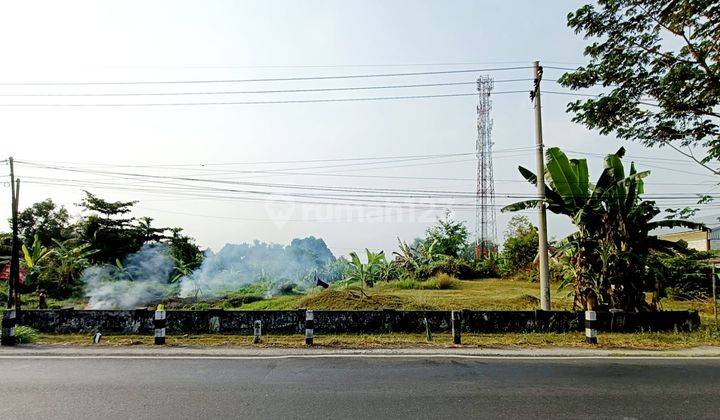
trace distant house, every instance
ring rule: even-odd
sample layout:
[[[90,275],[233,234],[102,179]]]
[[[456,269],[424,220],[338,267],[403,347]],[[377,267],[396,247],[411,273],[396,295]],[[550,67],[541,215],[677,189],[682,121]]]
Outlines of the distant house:
[[[711,242],[710,235],[711,231],[703,230],[685,230],[687,231],[674,232],[658,235],[658,238],[661,239],[676,242],[683,240],[688,244],[688,248],[694,249],[700,251],[707,251],[711,249]]]
[[[688,243],[688,247],[694,249],[701,251],[720,250],[720,225],[712,226],[709,225],[707,230],[670,230],[669,232],[662,234],[658,230],[658,238],[676,242],[682,240]]]

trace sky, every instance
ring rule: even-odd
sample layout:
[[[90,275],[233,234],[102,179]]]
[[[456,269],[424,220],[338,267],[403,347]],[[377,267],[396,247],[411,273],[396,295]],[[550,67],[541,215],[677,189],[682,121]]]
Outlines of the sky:
[[[703,194],[714,189],[713,177],[672,150],[651,149],[598,134],[572,122],[564,107],[572,97],[549,93],[566,90],[553,81],[565,71],[549,67],[574,68],[586,61],[582,53],[585,41],[566,26],[566,16],[585,2],[489,1],[161,1],[3,2],[0,6],[0,37],[4,39],[0,75],[0,139],[2,154],[14,157],[21,184],[21,208],[48,197],[75,213],[84,188],[109,200],[140,200],[133,215],[153,217],[158,226],[180,226],[204,248],[257,240],[280,243],[311,235],[323,238],[336,256],[365,248],[393,251],[399,238],[411,242],[449,208],[475,232],[473,198],[392,198],[393,192],[413,190],[473,194],[475,190],[476,95],[472,82],[482,74],[495,78],[492,112],[496,201],[500,206],[516,200],[505,196],[535,194],[516,169],[519,164],[534,170],[534,123],[529,80],[532,76],[531,62],[538,59],[545,67],[542,102],[545,144],[565,149],[571,157],[588,157],[592,179],[600,175],[602,156],[624,145],[640,169],[652,170],[646,191],[667,196]],[[287,90],[352,88],[439,83],[466,83],[449,86],[301,92]],[[445,71],[485,70],[446,74],[324,79],[318,77]],[[549,217],[549,236],[560,237],[573,231],[567,219]],[[348,99],[469,93],[465,96],[363,101]],[[11,215],[7,176],[0,194],[0,218]],[[269,91],[286,92],[122,96],[117,94]],[[500,238],[511,215],[497,212],[497,230]],[[141,104],[239,102],[243,104],[149,106]],[[316,78],[311,80],[228,82],[235,79]],[[658,202],[663,206],[691,204],[687,198]],[[358,193],[358,189],[383,189],[383,196]],[[320,99],[342,99],[336,102],[276,103]],[[713,206],[705,206],[703,216],[713,215]],[[71,95],[106,96],[11,96],[7,95]],[[162,81],[206,83],[135,83]],[[307,188],[331,188],[330,193]]]

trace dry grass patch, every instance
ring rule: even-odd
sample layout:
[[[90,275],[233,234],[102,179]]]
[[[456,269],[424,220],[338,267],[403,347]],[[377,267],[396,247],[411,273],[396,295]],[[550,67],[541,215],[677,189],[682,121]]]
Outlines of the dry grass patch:
[[[583,333],[506,333],[484,334],[462,334],[462,347],[473,348],[511,348],[515,347],[530,348],[559,347],[617,349],[650,349],[659,350],[679,349],[703,346],[720,346],[720,333],[715,328],[704,327],[698,331],[690,333],[601,333],[599,337],[600,345],[594,346],[586,345]],[[319,334],[315,336],[315,347],[326,348],[364,349],[371,348],[453,348],[451,333],[433,333],[433,341],[427,342],[425,334],[415,333],[352,334]],[[237,347],[242,348],[260,347],[283,348],[304,348],[304,334],[272,334],[263,336],[263,342],[259,345],[252,345],[252,336],[237,334],[202,334],[200,335],[167,335],[167,346]],[[41,334],[37,344],[60,346],[92,346],[92,335],[78,334]],[[99,347],[153,346],[153,337],[149,335],[127,335],[120,334],[104,336]]]

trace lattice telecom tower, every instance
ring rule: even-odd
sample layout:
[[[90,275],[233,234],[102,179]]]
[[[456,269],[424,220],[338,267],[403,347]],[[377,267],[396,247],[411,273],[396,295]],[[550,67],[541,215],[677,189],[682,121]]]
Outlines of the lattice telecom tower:
[[[492,154],[492,144],[491,135],[493,122],[490,116],[492,105],[490,98],[494,83],[491,76],[480,76],[477,81],[478,98],[477,115],[477,129],[476,154],[478,162],[477,171],[476,212],[476,242],[475,251],[476,257],[487,255],[494,250],[495,240],[497,236],[494,198],[495,194],[494,189]]]

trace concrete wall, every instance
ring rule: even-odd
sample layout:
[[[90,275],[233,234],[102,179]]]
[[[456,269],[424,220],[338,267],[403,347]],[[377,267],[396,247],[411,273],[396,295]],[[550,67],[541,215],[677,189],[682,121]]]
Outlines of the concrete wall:
[[[263,333],[300,333],[304,331],[305,310],[265,311],[226,311],[220,309],[203,311],[167,311],[167,334],[204,333],[232,333],[251,334],[254,320],[262,321]],[[28,310],[20,312],[18,323],[35,328],[42,332],[57,333],[133,333],[150,334],[153,330],[153,312],[145,309],[130,311],[82,310]],[[333,333],[423,332],[425,317],[434,333],[450,331],[450,311],[409,311],[381,310],[377,311],[315,311],[315,334]],[[478,333],[524,332],[557,332],[582,331],[584,327],[583,313],[570,311],[462,311],[463,331]],[[631,332],[650,331],[690,331],[699,327],[700,319],[697,311],[664,311],[643,313],[598,313],[599,330]]]

